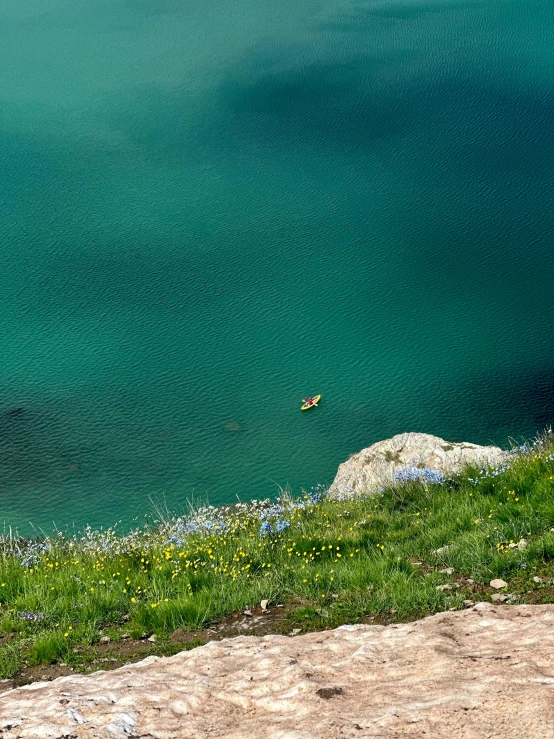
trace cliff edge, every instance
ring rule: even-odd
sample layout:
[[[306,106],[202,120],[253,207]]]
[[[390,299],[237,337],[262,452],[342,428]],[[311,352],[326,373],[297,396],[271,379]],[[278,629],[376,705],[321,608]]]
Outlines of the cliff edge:
[[[284,636],[242,637],[215,642],[168,658],[151,657],[131,666],[89,676],[71,676],[12,690],[0,696],[0,736],[4,739],[90,739],[94,738],[195,739],[262,737],[269,739],[312,739],[420,737],[477,737],[554,737],[554,606],[493,606],[481,603],[468,610],[438,614],[413,623],[378,626],[356,625],[292,638]]]

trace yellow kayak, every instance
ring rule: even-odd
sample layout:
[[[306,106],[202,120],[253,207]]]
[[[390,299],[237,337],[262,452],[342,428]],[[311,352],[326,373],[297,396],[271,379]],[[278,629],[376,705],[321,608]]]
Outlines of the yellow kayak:
[[[303,404],[301,408],[302,411],[308,410],[308,409],[318,405],[317,404],[321,398],[321,395],[317,395],[303,400]]]

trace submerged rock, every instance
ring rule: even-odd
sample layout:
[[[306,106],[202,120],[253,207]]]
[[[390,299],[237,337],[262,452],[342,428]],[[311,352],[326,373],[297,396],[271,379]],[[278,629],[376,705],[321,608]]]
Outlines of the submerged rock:
[[[239,432],[243,430],[243,429],[242,425],[237,422],[232,421],[232,422],[225,423],[225,428],[227,431],[234,432]]]
[[[467,737],[503,736],[507,739],[554,736],[554,711],[552,707],[552,675],[554,671],[554,606],[493,606],[481,603],[467,610],[437,614],[417,622],[386,626],[355,625],[291,638],[285,636],[243,637],[218,641],[168,658],[150,657],[136,664],[87,676],[69,676],[8,691],[0,695],[0,733],[3,739],[145,737],[152,739],[239,739],[259,735],[271,739],[336,739],[340,737]]]
[[[446,474],[458,473],[466,464],[474,464],[480,467],[495,465],[503,460],[507,454],[498,447],[492,446],[481,446],[467,442],[455,443],[427,434],[411,432],[397,435],[391,438],[377,443],[353,455],[339,466],[337,474],[331,486],[331,492],[335,494],[362,493],[373,493],[395,481],[395,475],[402,470],[432,470]]]

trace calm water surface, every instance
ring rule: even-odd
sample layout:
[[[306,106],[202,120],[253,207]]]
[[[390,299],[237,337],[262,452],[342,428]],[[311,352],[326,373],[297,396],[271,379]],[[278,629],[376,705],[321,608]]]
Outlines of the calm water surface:
[[[279,485],[299,489],[332,479],[338,464],[361,447],[401,431],[421,430],[456,440],[506,443],[509,435],[531,435],[554,419],[554,250],[553,246],[554,104],[554,15],[551,0],[230,0],[201,3],[181,0],[4,0],[0,12],[0,519],[27,532],[30,526],[107,525],[143,517],[153,497],[178,510],[192,497],[208,496],[213,504],[273,495]],[[300,414],[301,397],[323,392],[321,408]]]

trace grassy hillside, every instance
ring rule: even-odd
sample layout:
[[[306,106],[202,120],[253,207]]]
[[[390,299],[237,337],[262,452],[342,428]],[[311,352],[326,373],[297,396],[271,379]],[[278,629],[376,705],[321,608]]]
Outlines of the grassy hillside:
[[[190,633],[268,599],[270,612],[282,605],[281,616],[268,630],[319,629],[362,620],[375,623],[414,619],[440,610],[464,608],[470,601],[489,600],[494,593],[508,594],[507,603],[554,601],[554,437],[550,433],[513,451],[505,465],[488,470],[468,469],[449,480],[428,470],[408,470],[399,476],[399,482],[375,497],[330,498],[324,490],[316,490],[296,500],[289,497],[222,509],[204,508],[187,518],[175,518],[121,537],[113,531],[86,531],[79,537],[26,541],[6,538],[0,544],[0,677],[32,673],[29,666],[61,662],[79,670],[107,666],[97,655],[116,652],[122,643],[143,643],[142,656],[149,651],[166,654],[179,648],[169,638],[177,628]],[[507,586],[497,592],[488,585],[493,578],[505,579]],[[133,657],[131,648],[120,653]],[[154,634],[156,641],[142,641]]]

